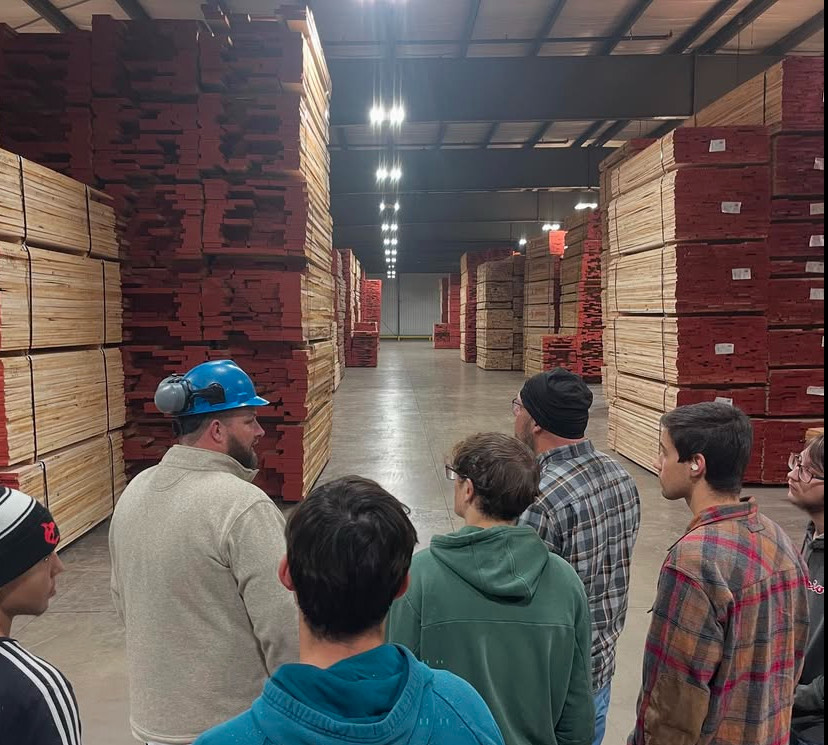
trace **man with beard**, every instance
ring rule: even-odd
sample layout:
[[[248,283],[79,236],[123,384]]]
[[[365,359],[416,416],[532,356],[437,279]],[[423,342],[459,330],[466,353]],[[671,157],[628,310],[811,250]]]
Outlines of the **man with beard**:
[[[529,378],[512,404],[515,417],[515,435],[535,451],[541,469],[540,498],[523,513],[519,522],[535,529],[551,551],[565,559],[575,570],[584,584],[590,607],[592,626],[592,687],[596,713],[594,745],[602,744],[609,709],[611,681],[616,667],[616,643],[624,626],[627,610],[631,558],[640,523],[640,500],[635,482],[622,466],[596,449],[585,435],[594,396],[582,378],[561,367]]]
[[[154,400],[159,410],[172,416],[179,442],[166,453],[160,463],[133,478],[116,506],[110,529],[113,603],[125,625],[132,731],[136,738],[147,743],[191,743],[204,731],[246,710],[279,665],[298,660],[298,619],[291,593],[272,579],[285,552],[284,517],[267,495],[252,483],[257,463],[255,447],[263,433],[255,412],[269,402],[257,395],[251,380],[233,361],[225,360],[200,364],[183,376],[175,375],[160,382]]]

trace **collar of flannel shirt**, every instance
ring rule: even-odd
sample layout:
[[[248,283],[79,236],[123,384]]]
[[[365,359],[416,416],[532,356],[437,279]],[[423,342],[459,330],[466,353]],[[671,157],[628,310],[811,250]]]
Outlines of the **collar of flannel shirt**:
[[[685,535],[700,527],[725,520],[737,519],[745,517],[749,518],[753,521],[758,513],[758,505],[751,499],[745,498],[737,503],[716,506],[708,508],[704,510],[692,520],[687,529]]]
[[[563,462],[570,461],[576,458],[586,456],[595,452],[594,444],[588,439],[586,439],[571,445],[567,445],[549,450],[539,455],[537,459],[542,468],[546,462]]]

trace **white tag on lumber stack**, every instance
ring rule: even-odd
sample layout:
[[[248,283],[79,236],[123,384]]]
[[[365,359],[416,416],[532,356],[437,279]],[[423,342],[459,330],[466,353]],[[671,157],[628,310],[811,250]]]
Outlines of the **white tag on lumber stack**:
[[[720,355],[729,355],[735,353],[735,345],[731,343],[721,343],[715,345],[715,354]]]
[[[734,403],[732,398],[724,397],[716,397],[715,400],[716,403],[723,403],[728,405],[733,406],[733,402]]]
[[[721,202],[721,212],[724,214],[741,214],[742,206],[742,202],[731,202]]]
[[[726,147],[726,139],[715,139],[710,141],[709,150],[710,153],[721,152],[725,152],[727,148]]]
[[[824,274],[824,262],[812,261],[806,262],[806,273]]]
[[[810,291],[810,299],[818,301],[824,301],[824,288],[812,288]]]
[[[748,280],[752,279],[752,272],[750,268],[736,268],[732,270],[732,279],[735,281]]]
[[[819,203],[810,203],[810,216],[824,215],[824,201]]]
[[[824,247],[825,244],[824,239],[824,234],[815,235],[810,236],[809,247]]]
[[[824,157],[816,157],[814,163],[814,170],[823,171],[825,170],[824,163]]]
[[[824,397],[824,387],[814,386],[809,386],[807,389],[807,395],[819,396]]]

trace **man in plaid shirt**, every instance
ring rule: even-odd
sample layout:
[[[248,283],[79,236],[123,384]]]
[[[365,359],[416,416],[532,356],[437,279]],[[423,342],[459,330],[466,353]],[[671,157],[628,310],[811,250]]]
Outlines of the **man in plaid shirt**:
[[[797,551],[780,527],[760,513],[753,502],[740,500],[741,483],[751,455],[752,425],[741,411],[724,403],[705,403],[679,408],[663,416],[658,469],[664,496],[670,500],[685,500],[694,516],[684,537],[671,547],[661,571],[645,652],[642,690],[638,701],[636,726],[627,745],[787,745],[790,734],[791,710],[808,637],[807,571]]]
[[[616,462],[596,449],[585,436],[593,394],[581,377],[560,368],[529,378],[513,404],[516,436],[534,449],[541,467],[540,499],[521,516],[519,522],[533,527],[551,550],[565,559],[572,565],[584,584],[590,605],[592,625],[592,686],[596,710],[595,745],[600,745],[604,736],[609,705],[611,680],[615,670],[616,643],[624,625],[627,609],[631,557],[640,524],[640,506],[638,490],[632,477]]]

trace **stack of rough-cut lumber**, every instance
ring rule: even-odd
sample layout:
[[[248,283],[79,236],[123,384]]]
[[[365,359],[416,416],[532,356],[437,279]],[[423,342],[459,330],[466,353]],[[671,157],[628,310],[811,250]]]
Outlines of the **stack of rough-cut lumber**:
[[[766,405],[755,422],[757,446],[762,449],[762,482],[784,483],[787,471],[787,453],[801,449],[805,429],[821,423],[824,414],[824,57],[788,57],[686,121],[685,127],[728,124],[765,126],[771,131],[770,186],[772,196],[767,251],[769,277],[767,306],[769,365]]]
[[[561,275],[561,257],[564,252],[565,231],[551,231],[548,236],[529,241],[526,247],[524,271],[523,342],[523,369],[527,378],[544,370],[544,337],[557,333],[560,327]]]
[[[466,253],[461,256],[460,293],[460,354],[463,361],[469,363],[477,362],[477,269],[481,264],[505,258],[511,254],[510,249],[505,249],[490,249],[486,251],[473,253]]]
[[[476,320],[477,366],[485,370],[514,370],[516,356],[522,357],[522,329],[523,276],[524,260],[522,256],[511,256],[505,259],[481,264],[477,270],[477,309]],[[516,294],[519,301],[516,308]]]
[[[440,306],[441,318],[439,323],[435,323],[433,329],[433,347],[436,349],[451,349],[450,342],[449,315],[449,290],[450,282],[448,277],[442,277],[440,280]]]
[[[574,213],[565,223],[567,247],[561,262],[561,296],[559,333],[543,337],[543,369],[565,367],[580,375],[590,382],[600,381],[603,362],[601,291],[601,214],[590,209]]]
[[[376,367],[378,362],[379,334],[379,320],[363,321],[365,310],[363,304],[365,298],[363,294],[366,290],[364,271],[356,257],[350,249],[342,249],[340,253],[344,273],[346,302],[345,311],[345,333],[346,367]],[[381,306],[381,297],[376,301],[371,301],[373,305]]]
[[[764,128],[715,128],[680,129],[604,172],[611,198],[607,206],[608,250],[605,255],[607,317],[604,340],[606,350],[611,447],[646,467],[652,467],[657,451],[660,416],[680,401],[734,399],[731,388],[744,389],[755,414],[757,398],[767,379],[767,242],[770,206],[769,171],[770,141]],[[761,456],[751,463],[750,480],[761,478]]]
[[[124,485],[124,466],[121,428],[125,421],[124,380],[120,349],[122,309],[114,214],[111,207],[96,201],[98,212],[111,227],[109,235],[90,221],[88,187],[5,151],[0,151],[0,215],[6,216],[0,228],[0,484],[22,489],[46,503],[60,524],[65,546],[108,517]]]
[[[375,322],[379,328],[381,322],[382,292],[382,280],[373,280],[363,279],[361,286],[361,320],[365,322]]]
[[[332,249],[332,274],[334,282],[334,330],[333,334],[334,344],[334,376],[333,389],[337,390],[344,375],[345,363],[345,325],[346,291],[341,257],[337,249]]]

